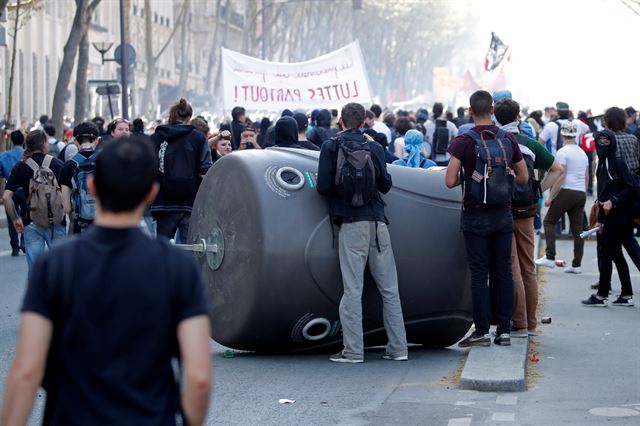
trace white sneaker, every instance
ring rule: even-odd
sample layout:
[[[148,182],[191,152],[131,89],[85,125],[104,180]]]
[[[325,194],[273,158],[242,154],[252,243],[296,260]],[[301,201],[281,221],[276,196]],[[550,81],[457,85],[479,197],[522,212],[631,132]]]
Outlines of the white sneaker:
[[[575,267],[569,266],[564,269],[565,274],[566,273],[577,274],[581,274],[582,272],[580,267]]]
[[[555,268],[556,264],[555,265],[555,260],[548,259],[545,254],[545,256],[535,260],[535,264],[540,266],[544,266],[550,268]]]

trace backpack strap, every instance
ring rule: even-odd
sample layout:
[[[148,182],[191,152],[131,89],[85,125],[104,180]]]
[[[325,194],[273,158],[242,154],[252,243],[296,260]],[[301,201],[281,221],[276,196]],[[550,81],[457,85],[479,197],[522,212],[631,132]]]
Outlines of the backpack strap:
[[[42,165],[41,167],[43,168],[50,169],[50,166],[53,159],[53,156],[46,154],[43,160]]]
[[[78,166],[86,159],[83,155],[78,152],[71,158],[71,162],[72,161]]]
[[[35,174],[40,168],[40,166],[30,157],[25,160],[25,164],[30,167],[33,171]]]

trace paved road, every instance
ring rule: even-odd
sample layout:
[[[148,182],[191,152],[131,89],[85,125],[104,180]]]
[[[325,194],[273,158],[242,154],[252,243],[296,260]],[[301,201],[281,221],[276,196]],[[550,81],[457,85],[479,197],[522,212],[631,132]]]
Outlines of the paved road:
[[[381,360],[382,349],[372,349],[366,353],[366,362],[357,366],[328,363],[326,354],[283,356],[263,356],[250,353],[237,353],[234,358],[222,357],[226,348],[212,343],[215,387],[208,424],[223,425],[365,425],[445,425],[452,426],[499,425],[638,425],[640,419],[640,307],[595,309],[581,307],[578,302],[589,294],[588,286],[597,278],[595,266],[595,243],[589,242],[586,248],[584,274],[577,276],[565,274],[560,270],[546,270],[544,276],[543,315],[553,316],[553,324],[540,326],[542,333],[532,342],[540,362],[533,364],[531,388],[528,392],[505,394],[460,391],[455,384],[455,375],[464,361],[465,352],[454,347],[443,350],[411,349],[409,362],[400,363]],[[18,328],[18,311],[26,280],[26,263],[24,257],[12,258],[8,255],[8,237],[3,229],[0,233],[0,387],[1,397],[10,361],[14,354]],[[569,256],[572,244],[567,241],[558,241],[559,256]],[[31,421],[37,425],[44,399],[42,394]],[[633,284],[640,289],[640,275],[634,270]],[[290,405],[278,404],[280,397],[297,401]],[[588,411],[609,406],[593,413],[608,415],[603,418]]]

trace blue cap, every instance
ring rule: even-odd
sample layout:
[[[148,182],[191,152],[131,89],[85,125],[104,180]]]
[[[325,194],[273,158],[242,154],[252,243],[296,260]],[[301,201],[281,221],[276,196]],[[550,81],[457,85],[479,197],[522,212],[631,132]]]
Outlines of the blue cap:
[[[508,90],[498,90],[500,91],[495,91],[493,94],[493,98],[494,102],[497,102],[504,99],[512,99],[512,93]]]

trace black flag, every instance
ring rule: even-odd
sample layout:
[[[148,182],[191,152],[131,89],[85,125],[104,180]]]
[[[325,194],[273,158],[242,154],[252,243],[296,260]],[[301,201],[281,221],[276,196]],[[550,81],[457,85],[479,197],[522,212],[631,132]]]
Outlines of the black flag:
[[[496,34],[492,32],[490,45],[485,59],[485,71],[492,71],[498,67],[505,57],[508,50],[509,46],[504,43]]]

